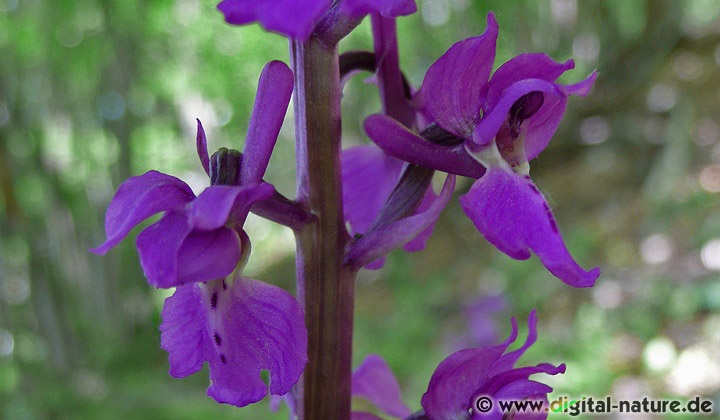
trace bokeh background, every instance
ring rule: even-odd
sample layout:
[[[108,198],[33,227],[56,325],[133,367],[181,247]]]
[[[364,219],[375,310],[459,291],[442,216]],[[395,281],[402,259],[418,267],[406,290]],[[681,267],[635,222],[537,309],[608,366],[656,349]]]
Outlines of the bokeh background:
[[[418,0],[420,12],[399,22],[402,67],[416,87],[427,69],[453,42],[483,32],[487,11],[494,10],[501,28],[495,67],[520,52],[541,51],[560,61],[573,57],[578,67],[561,80],[575,83],[595,68],[601,73],[591,97],[571,99],[567,113],[551,145],[532,164],[533,179],[548,197],[570,249],[583,267],[601,266],[603,274],[593,290],[573,290],[551,276],[534,257],[521,263],[510,259],[483,241],[454,199],[443,214],[425,251],[416,254],[392,253],[384,270],[360,273],[357,289],[354,365],[371,352],[384,356],[400,378],[406,402],[416,410],[434,367],[458,348],[492,343],[509,334],[509,317],[518,316],[523,339],[528,311],[538,308],[541,336],[522,363],[565,362],[569,368],[564,376],[541,378],[556,388],[555,396],[611,395],[616,398],[704,396],[720,407],[720,24],[720,4],[712,0],[597,1],[555,0],[532,1]],[[227,27],[208,0],[0,0],[0,412],[4,418],[273,418],[266,401],[242,410],[217,404],[205,394],[207,371],[179,381],[167,376],[167,354],[159,349],[159,309],[170,292],[150,288],[143,278],[131,237],[103,258],[86,251],[103,241],[103,213],[116,187],[127,177],[155,169],[181,177],[199,191],[207,182],[194,153],[194,117],[203,119],[212,149],[225,146],[241,149],[259,73],[269,59],[287,60],[287,40],[254,27]],[[292,232],[253,217],[246,225],[255,247],[246,274],[292,289],[294,280]],[[355,77],[344,89],[344,146],[366,143],[361,127],[363,117],[380,110],[375,86],[367,83],[368,74]],[[293,112],[289,113],[266,178],[291,198],[294,190]],[[373,46],[367,21],[340,48],[368,50]],[[458,195],[472,184],[468,179],[459,182]],[[275,417],[287,418],[283,408]]]

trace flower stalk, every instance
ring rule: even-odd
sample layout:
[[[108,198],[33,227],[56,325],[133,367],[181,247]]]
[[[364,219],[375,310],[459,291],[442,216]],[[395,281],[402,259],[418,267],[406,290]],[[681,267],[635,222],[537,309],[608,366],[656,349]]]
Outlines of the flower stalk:
[[[351,386],[351,368],[354,285],[355,272],[342,264],[346,245],[349,239],[343,220],[342,189],[340,173],[341,98],[338,53],[336,46],[329,46],[315,36],[306,42],[292,40],[290,45],[295,82],[295,94],[294,98],[297,164],[297,201],[308,209],[316,217],[297,231],[297,280],[298,298],[305,309],[305,319],[308,332],[308,361],[303,378],[294,393],[297,405],[296,412],[298,418],[312,419],[329,418],[350,418]]]

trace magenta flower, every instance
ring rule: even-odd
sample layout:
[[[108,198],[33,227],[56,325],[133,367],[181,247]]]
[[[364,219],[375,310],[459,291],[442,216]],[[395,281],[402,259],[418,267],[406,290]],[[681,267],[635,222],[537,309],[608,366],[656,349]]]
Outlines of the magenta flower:
[[[129,179],[120,186],[106,213],[106,242],[91,251],[102,255],[116,245],[139,223],[156,213],[164,212],[162,218],[142,231],[136,240],[141,264],[150,284],[162,288],[177,287],[175,293],[166,300],[162,313],[161,347],[169,353],[170,375],[179,378],[198,372],[206,360],[210,366],[211,385],[207,393],[219,402],[242,406],[259,401],[267,394],[268,388],[260,376],[261,370],[268,370],[271,376],[270,393],[284,395],[299,378],[307,361],[307,336],[301,307],[294,297],[282,289],[242,276],[242,269],[250,253],[250,242],[242,227],[252,204],[270,198],[276,190],[262,179],[284,118],[293,88],[293,74],[282,62],[270,62],[260,77],[258,93],[243,154],[222,149],[209,158],[204,130],[198,120],[197,151],[202,164],[212,184],[196,197],[187,184],[174,177],[153,171]]]
[[[226,22],[235,25],[243,25],[258,21],[266,29],[294,38],[305,40],[309,38],[315,26],[330,9],[333,4],[333,0],[223,0],[218,4],[217,8],[225,17]],[[371,13],[375,13],[388,17],[393,17],[412,14],[417,10],[414,0],[341,0],[338,5],[343,13],[352,18],[360,18]]]
[[[573,62],[558,63],[543,54],[522,54],[504,64],[490,77],[494,59],[498,25],[490,13],[486,32],[480,36],[456,43],[428,70],[417,98],[429,119],[460,141],[454,146],[443,146],[431,143],[416,135],[397,122],[383,115],[373,115],[366,120],[365,128],[370,138],[388,153],[406,161],[438,170],[479,179],[460,201],[462,208],[482,235],[500,250],[515,259],[528,259],[532,250],[550,272],[567,284],[577,287],[591,287],[599,275],[598,267],[587,272],[575,262],[566,247],[546,200],[529,178],[529,162],[545,148],[558,126],[570,95],[584,96],[589,92],[597,75],[594,71],[587,79],[573,85],[562,85],[554,82],[560,75],[574,66]]]
[[[539,400],[548,403],[547,396],[553,388],[528,378],[532,375],[542,373],[553,375],[565,372],[565,364],[557,366],[546,363],[515,369],[516,362],[537,339],[537,312],[531,311],[528,321],[528,336],[524,344],[516,350],[506,353],[508,347],[513,344],[519,334],[516,319],[512,318],[512,332],[508,339],[499,345],[460,350],[442,361],[431,377],[427,390],[421,399],[422,411],[414,414],[412,419],[454,420],[476,418],[500,419],[505,418],[496,403],[489,413],[479,413],[473,409],[476,399],[481,396],[487,397],[496,402],[500,400]],[[410,412],[402,401],[397,381],[387,365],[379,356],[372,355],[367,357],[353,375],[353,395],[367,399],[381,411],[395,418],[407,418]],[[363,420],[380,419],[373,414],[362,412],[353,412],[353,420]],[[527,412],[527,418],[547,418],[547,413],[543,412],[532,416]]]

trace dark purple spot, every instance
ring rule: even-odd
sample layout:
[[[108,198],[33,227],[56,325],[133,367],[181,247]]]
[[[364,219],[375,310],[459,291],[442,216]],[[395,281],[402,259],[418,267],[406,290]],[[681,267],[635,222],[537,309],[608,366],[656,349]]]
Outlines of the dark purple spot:
[[[211,306],[212,309],[216,309],[217,305],[217,298],[218,300],[217,292],[214,292],[211,296],[210,302]]]
[[[222,364],[226,364],[227,362],[226,358],[224,354],[220,354],[220,359]]]
[[[224,280],[223,278],[222,283],[223,290],[226,290],[227,288],[227,284],[225,278]]]
[[[215,342],[218,345],[216,346],[221,346],[222,340],[221,341],[221,336],[216,332],[213,334]]]
[[[530,183],[529,182],[529,186],[536,194],[541,195],[540,191],[538,189],[534,184]]]

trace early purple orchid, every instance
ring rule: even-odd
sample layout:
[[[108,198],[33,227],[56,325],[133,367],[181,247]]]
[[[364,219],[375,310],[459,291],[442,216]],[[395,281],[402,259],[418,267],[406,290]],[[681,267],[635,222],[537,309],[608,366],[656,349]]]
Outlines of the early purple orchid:
[[[389,17],[408,15],[416,12],[417,8],[414,0],[342,0],[338,2],[330,0],[222,0],[217,7],[224,15],[226,22],[235,25],[244,25],[257,21],[268,30],[276,32],[294,38],[304,40],[308,39],[315,26],[330,9],[336,3],[342,13],[351,18],[361,18],[366,15],[374,13]]]
[[[483,236],[500,250],[515,259],[528,259],[532,249],[550,272],[567,284],[577,287],[591,287],[599,275],[598,267],[587,272],[575,262],[566,247],[546,200],[529,178],[529,162],[545,148],[558,126],[570,95],[586,96],[597,77],[596,71],[578,84],[562,85],[554,82],[559,76],[574,66],[573,62],[558,63],[543,54],[522,54],[504,64],[490,77],[494,60],[498,26],[494,16],[489,14],[487,31],[480,36],[458,42],[430,67],[416,98],[428,120],[459,140],[454,146],[444,146],[428,142],[389,117],[375,114],[366,120],[365,129],[370,138],[389,154],[415,164],[455,174],[479,178],[468,193],[459,199],[461,206]]]
[[[260,76],[258,92],[243,154],[223,148],[209,158],[205,133],[198,120],[197,149],[202,166],[211,179],[211,185],[196,197],[187,184],[174,177],[153,171],[129,179],[120,186],[106,213],[106,242],[92,251],[101,255],[116,245],[139,223],[156,213],[165,212],[162,218],[141,232],[137,239],[141,264],[150,284],[162,288],[176,287],[175,293],[166,300],[162,313],[161,347],[169,353],[170,375],[181,378],[199,371],[206,360],[209,364],[211,384],[207,393],[219,402],[242,406],[259,401],[268,393],[268,387],[260,377],[261,369],[271,373],[270,394],[284,395],[299,378],[307,361],[307,336],[301,307],[295,298],[284,290],[243,276],[242,270],[250,253],[250,242],[242,227],[252,204],[270,198],[275,189],[262,180],[287,109],[293,88],[293,74],[282,62],[270,62]]]
[[[546,363],[515,369],[516,362],[537,339],[537,314],[533,310],[528,317],[528,336],[524,344],[516,350],[506,353],[508,347],[513,344],[519,334],[516,320],[512,317],[512,331],[508,339],[499,345],[460,350],[442,361],[431,377],[428,388],[421,401],[422,411],[413,415],[413,419],[453,420],[466,419],[502,419],[503,415],[497,404],[488,413],[479,413],[473,409],[475,400],[480,396],[489,397],[494,401],[503,400],[540,400],[548,403],[547,396],[553,389],[547,385],[528,379],[532,374],[543,373],[555,375],[565,372],[565,364],[557,366]],[[366,358],[353,375],[353,395],[367,399],[381,411],[395,418],[407,418],[410,412],[401,399],[398,383],[387,364],[378,356],[372,355]],[[373,414],[362,412],[354,412],[352,420],[371,420],[380,418]],[[516,413],[516,418],[547,418],[547,412],[537,413]]]

